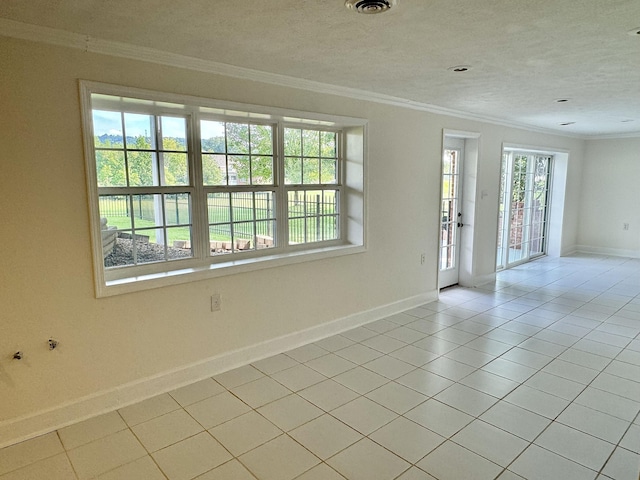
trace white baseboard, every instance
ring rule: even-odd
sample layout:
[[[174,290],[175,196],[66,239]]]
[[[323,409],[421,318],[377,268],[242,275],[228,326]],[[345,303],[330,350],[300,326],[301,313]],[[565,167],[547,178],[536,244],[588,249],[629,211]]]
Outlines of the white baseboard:
[[[602,247],[598,247],[582,245],[576,245],[576,252],[590,254],[604,255],[611,256],[633,258],[640,258],[640,251],[636,250],[619,249],[615,248]]]
[[[473,284],[473,287],[478,287],[484,284],[492,282],[495,282],[496,278],[496,274],[497,273],[493,272],[488,274],[482,275],[474,276],[472,280]]]
[[[201,361],[86,396],[46,410],[0,422],[0,448],[41,435],[98,415],[110,412],[172,390],[267,357],[290,350],[421,305],[437,300],[438,291],[429,292],[351,315],[297,332],[205,359]]]
[[[560,253],[560,257],[564,257],[572,255],[576,253],[578,253],[578,248],[576,245],[573,245],[562,248],[562,249]]]

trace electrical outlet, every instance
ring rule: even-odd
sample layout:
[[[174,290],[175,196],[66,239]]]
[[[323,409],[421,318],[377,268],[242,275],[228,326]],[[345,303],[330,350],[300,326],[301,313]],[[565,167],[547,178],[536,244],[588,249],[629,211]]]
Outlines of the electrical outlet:
[[[424,253],[422,253],[420,259],[421,266],[422,265],[424,265],[426,260],[426,254]]]
[[[220,311],[221,309],[221,295],[216,293],[211,296],[211,311],[213,312]]]
[[[629,229],[629,223],[623,223],[623,230],[628,231]]]

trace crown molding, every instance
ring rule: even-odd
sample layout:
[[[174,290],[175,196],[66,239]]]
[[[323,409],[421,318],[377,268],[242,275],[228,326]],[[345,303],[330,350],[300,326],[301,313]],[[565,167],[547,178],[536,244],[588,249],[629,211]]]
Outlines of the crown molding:
[[[586,140],[602,140],[617,139],[636,138],[640,138],[640,130],[635,132],[621,133],[612,134],[592,135],[585,135],[584,138]]]
[[[113,56],[202,72],[280,86],[339,96],[393,106],[428,112],[434,114],[458,118],[564,137],[583,139],[618,138],[626,138],[626,134],[592,136],[568,133],[518,122],[508,121],[495,117],[476,114],[364,90],[324,83],[311,80],[246,68],[121,42],[101,39],[86,35],[0,18],[0,35],[20,39],[82,50],[86,52]],[[628,136],[640,136],[640,132]]]

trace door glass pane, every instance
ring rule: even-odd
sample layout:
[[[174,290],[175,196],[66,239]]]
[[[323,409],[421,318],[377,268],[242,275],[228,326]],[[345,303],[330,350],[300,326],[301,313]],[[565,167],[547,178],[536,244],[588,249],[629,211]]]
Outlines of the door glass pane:
[[[499,213],[498,224],[497,247],[496,267],[499,269],[504,268],[505,264],[505,226],[505,222],[508,211],[507,200],[506,198],[508,190],[507,186],[508,178],[508,170],[510,155],[509,153],[505,152],[502,159],[499,201]]]
[[[459,193],[458,189],[459,177],[459,150],[445,149],[443,157],[442,196],[441,221],[441,238],[440,269],[443,270],[456,268],[456,261],[455,254],[457,243],[457,228],[459,208]]]

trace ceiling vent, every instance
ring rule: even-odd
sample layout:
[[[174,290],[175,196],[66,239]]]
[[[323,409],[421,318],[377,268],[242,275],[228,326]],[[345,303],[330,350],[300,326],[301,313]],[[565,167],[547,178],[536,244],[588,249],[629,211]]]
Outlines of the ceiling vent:
[[[345,5],[348,8],[364,14],[374,14],[383,13],[389,10],[396,5],[397,1],[395,0],[346,0]]]

